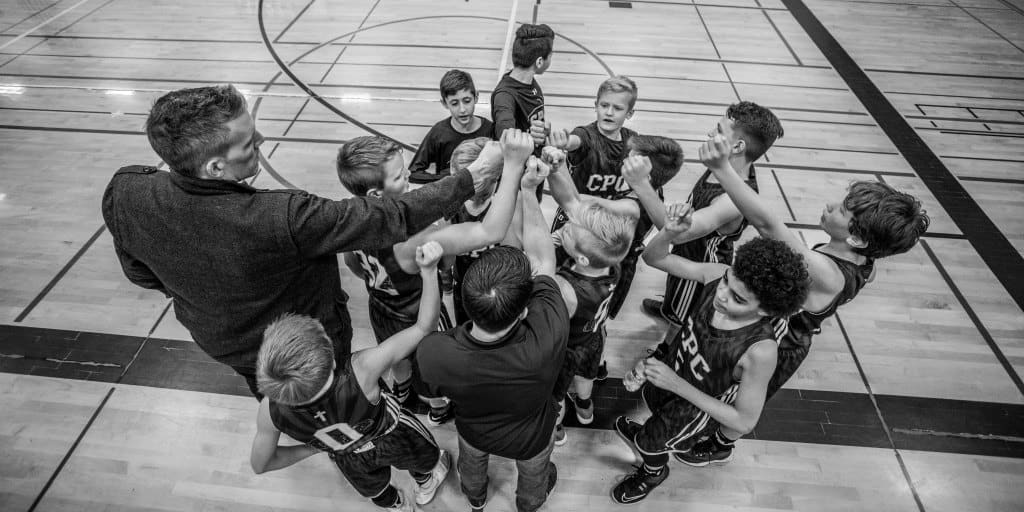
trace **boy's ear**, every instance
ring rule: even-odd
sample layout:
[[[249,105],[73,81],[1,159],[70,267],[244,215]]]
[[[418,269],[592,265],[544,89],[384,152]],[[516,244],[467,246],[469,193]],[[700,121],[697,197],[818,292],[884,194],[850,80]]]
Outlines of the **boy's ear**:
[[[746,147],[746,142],[743,138],[738,138],[736,143],[732,146],[732,154],[741,154],[745,153]]]
[[[867,247],[867,242],[856,236],[852,235],[846,238],[846,243],[852,247],[859,249],[863,249]]]
[[[577,256],[576,261],[581,265],[585,266],[589,266],[590,265],[589,258],[584,255],[581,254]]]
[[[374,197],[378,198],[382,197],[382,192],[380,189],[376,188],[371,188],[367,191],[366,196],[369,197]]]
[[[625,119],[630,119],[634,114],[634,110],[632,109],[630,109],[627,113],[625,117],[627,118]]]

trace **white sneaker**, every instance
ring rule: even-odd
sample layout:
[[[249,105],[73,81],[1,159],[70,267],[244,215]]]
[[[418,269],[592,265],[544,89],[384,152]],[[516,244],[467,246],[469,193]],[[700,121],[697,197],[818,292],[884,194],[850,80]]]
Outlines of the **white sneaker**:
[[[416,496],[415,500],[417,504],[424,505],[432,501],[438,489],[445,479],[449,471],[451,464],[451,456],[447,451],[442,449],[440,455],[438,462],[432,470],[430,478],[427,482],[418,486],[415,492]]]

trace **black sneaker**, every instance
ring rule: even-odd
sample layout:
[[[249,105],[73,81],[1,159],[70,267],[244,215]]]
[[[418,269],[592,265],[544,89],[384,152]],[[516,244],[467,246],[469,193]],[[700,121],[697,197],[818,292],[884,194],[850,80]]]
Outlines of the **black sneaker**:
[[[712,437],[694,445],[688,452],[682,453],[673,453],[673,457],[680,462],[695,467],[703,467],[713,463],[726,463],[732,459],[733,451],[734,446],[721,444]]]
[[[635,444],[635,438],[637,434],[642,428],[642,424],[632,420],[623,415],[616,418],[614,425],[616,431],[632,448]]]
[[[455,407],[449,402],[446,406],[437,408],[431,407],[427,415],[427,420],[429,425],[436,427],[448,422],[454,415],[453,411]]]
[[[600,382],[604,381],[608,378],[608,374],[607,363],[606,361],[602,361],[600,365],[594,380]]]
[[[661,312],[663,305],[663,301],[652,299],[643,299],[642,304],[642,311],[646,314],[650,316],[654,317],[658,319],[663,319],[663,316]]]
[[[487,503],[487,499],[486,496],[483,500],[478,500],[468,499],[469,503],[470,503],[471,509],[474,512],[482,511]]]
[[[661,468],[659,472],[655,473],[649,472],[643,464],[635,467],[635,471],[627,476],[611,490],[611,498],[617,503],[622,504],[632,504],[640,501],[647,497],[652,490],[665,481],[669,474],[669,468],[666,466]]]

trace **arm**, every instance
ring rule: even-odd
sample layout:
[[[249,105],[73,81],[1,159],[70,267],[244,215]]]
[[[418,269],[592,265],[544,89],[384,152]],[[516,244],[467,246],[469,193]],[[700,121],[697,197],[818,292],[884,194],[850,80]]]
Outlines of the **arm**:
[[[654,225],[658,229],[663,228],[666,222],[667,210],[663,202],[650,182],[650,175],[652,167],[649,157],[634,155],[625,159],[621,168],[621,174],[627,183],[636,195],[643,207],[648,213]]]
[[[411,183],[420,184],[431,183],[444,177],[446,174],[439,173],[439,169],[431,164],[436,158],[438,148],[435,142],[435,128],[431,128],[423,139],[411,161],[408,168],[410,172],[409,180]]]
[[[565,153],[553,147],[549,146],[542,149],[542,159],[550,165],[551,171],[548,178],[549,190],[559,206],[567,212],[574,211],[580,204],[580,195],[570,176],[566,163],[567,162]]]
[[[119,243],[115,240],[114,245],[115,251],[125,275],[131,282],[143,288],[157,290],[169,296],[164,285],[148,266],[132,256],[126,251],[120,247]]]
[[[582,140],[579,136],[564,129],[552,130],[548,139],[547,144],[567,152],[576,151],[582,144]]]
[[[320,451],[308,445],[281,446],[278,443],[281,432],[274,426],[269,411],[269,400],[265,398],[260,402],[257,421],[257,432],[252,445],[250,460],[254,472],[258,474],[279,469],[290,466],[304,459],[316,454]]]
[[[544,164],[539,173],[537,162],[533,159],[534,167],[528,168],[522,179],[522,192],[520,196],[522,204],[522,217],[523,227],[522,238],[523,250],[530,259],[533,265],[537,275],[543,275],[554,276],[556,268],[554,245],[536,196],[536,189],[543,180],[543,172]]]
[[[752,345],[743,356],[739,364],[742,373],[737,396],[735,402],[731,405],[704,393],[681,378],[664,363],[655,359],[647,359],[644,364],[646,377],[654,385],[676,394],[707,413],[724,426],[743,434],[751,432],[757,424],[765,403],[768,384],[777,363],[777,346],[774,340],[762,340]]]
[[[437,265],[443,253],[440,245],[434,242],[430,242],[416,249],[416,262],[419,267],[423,284],[417,320],[414,325],[395,334],[377,346],[357,352],[352,356],[353,373],[358,380],[361,388],[368,398],[376,396],[378,389],[378,380],[390,367],[410,355],[426,335],[436,330],[440,310],[441,298],[437,276]]]
[[[681,233],[686,232],[691,214],[689,205],[683,204],[675,204],[668,209],[668,222],[665,226],[649,243],[642,256],[646,264],[675,276],[690,280],[706,283],[721,277],[728,266],[720,263],[706,263],[696,262],[671,253],[671,241]]]
[[[569,318],[572,318],[578,305],[578,299],[574,289],[570,283],[560,275],[556,274],[553,277],[555,281],[558,285],[567,309]]]
[[[511,93],[503,91],[494,93],[492,98],[491,109],[491,115],[495,138],[501,137],[505,130],[517,128],[515,121],[515,112],[516,106],[515,101]]]

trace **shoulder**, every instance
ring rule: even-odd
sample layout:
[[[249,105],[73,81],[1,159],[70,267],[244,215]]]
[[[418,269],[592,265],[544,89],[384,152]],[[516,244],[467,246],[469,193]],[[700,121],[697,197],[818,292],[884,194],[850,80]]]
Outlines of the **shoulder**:
[[[552,276],[542,275],[534,278],[534,286],[530,301],[531,308],[535,308],[538,306],[549,307],[567,316],[567,311],[565,302],[562,296],[562,289]]]
[[[778,345],[774,339],[766,339],[756,342],[749,346],[743,358],[747,359],[748,367],[770,367],[774,368],[778,355]]]
[[[148,166],[133,165],[122,167],[115,172],[115,176],[130,175],[147,175],[161,172],[156,167]]]

